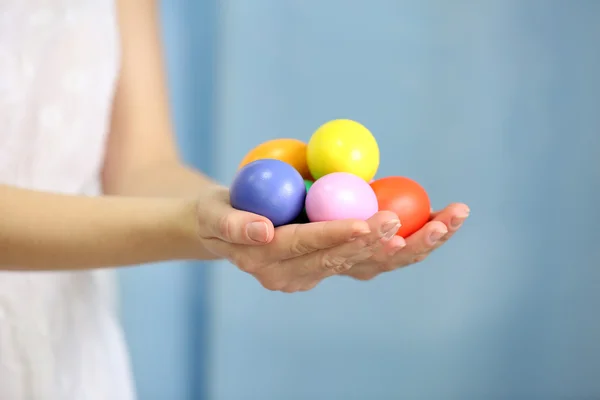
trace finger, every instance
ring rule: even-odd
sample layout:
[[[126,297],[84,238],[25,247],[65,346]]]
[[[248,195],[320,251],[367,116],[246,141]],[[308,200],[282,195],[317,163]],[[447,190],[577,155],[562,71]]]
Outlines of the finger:
[[[400,263],[405,261],[399,261],[393,257],[406,247],[406,241],[403,237],[396,235],[390,239],[386,241],[382,238],[383,245],[380,249],[375,251],[373,255],[365,262],[360,262],[356,264],[344,274],[362,280],[369,280],[383,272],[388,272],[402,266]]]
[[[209,209],[204,213],[199,216],[200,236],[205,239],[218,239],[231,244],[248,245],[263,245],[272,241],[274,236],[274,229],[273,225],[269,219],[259,215],[243,211],[236,210],[226,205],[218,205]]]
[[[354,247],[341,247],[332,250],[329,254],[323,253],[324,261],[321,262],[322,266],[322,278],[338,273],[349,270],[353,265],[372,257],[377,253],[379,249],[399,239],[403,242],[405,240],[395,235],[401,226],[401,224],[396,215],[388,211],[383,211],[377,213],[367,221],[371,229],[372,233],[368,236],[361,238],[362,243],[358,242],[358,246],[363,245],[362,249],[359,247],[358,253]],[[327,262],[328,257],[333,259],[337,257],[337,263],[332,260]],[[346,259],[346,265],[343,265],[343,259]],[[318,253],[315,257],[319,257]]]
[[[325,249],[348,242],[370,232],[368,223],[363,220],[343,220],[281,226],[277,228],[272,241],[265,246],[258,246],[252,247],[213,242],[212,245],[231,260],[236,260],[241,253],[246,260],[263,265],[267,265],[275,263],[322,249]]]
[[[371,232],[369,225],[366,221],[354,219],[340,220],[290,225],[277,228],[274,240],[272,244],[273,251],[278,261],[299,256],[320,250],[327,249],[347,242],[368,234]]]
[[[392,239],[384,243],[382,247],[381,251],[377,252],[374,257],[375,261],[383,262],[387,262],[390,258],[396,254],[401,250],[406,247],[406,241],[403,237],[395,235]]]
[[[439,221],[430,221],[421,229],[407,238],[403,239],[397,236],[385,244],[384,248],[375,254],[368,262],[357,265],[356,270],[352,269],[348,274],[359,279],[371,279],[383,272],[387,272],[424,260],[433,249],[435,245],[432,239],[443,236],[447,231],[445,225]]]
[[[441,210],[431,212],[430,220],[443,220],[458,229],[460,226],[469,215],[470,211],[469,207],[463,203],[453,203]]]
[[[449,232],[436,243],[436,248],[440,246],[457,232],[468,217],[470,213],[469,207],[467,205],[460,203],[455,203],[448,206],[444,209],[438,212],[432,214],[432,221],[439,221],[445,224]]]
[[[281,259],[272,263],[265,269],[259,272],[257,277],[265,287],[286,292],[293,292],[316,286],[325,276],[327,271],[332,275],[336,269],[349,268],[352,264],[352,260],[347,260],[348,256],[360,254],[364,249],[378,241],[380,237],[379,231],[375,231],[353,239],[347,240],[341,245],[286,259]],[[368,258],[368,254],[364,254],[364,258]],[[262,249],[268,250],[269,245]]]
[[[430,251],[440,246],[451,237],[453,233],[457,231],[468,216],[468,208],[465,204],[456,203],[450,205],[442,210],[432,213],[432,220],[419,230],[406,239],[406,245],[403,250],[403,253],[411,253],[414,255],[421,255]],[[393,252],[394,248],[388,249]]]
[[[448,233],[448,229],[445,224],[440,221],[430,221],[418,231],[406,238],[406,245],[399,253],[406,255],[417,256],[425,254],[431,251],[438,242]]]
[[[369,259],[381,245],[381,240],[389,240],[394,237],[400,226],[397,216],[390,212],[384,211],[376,214],[367,221],[371,232],[338,246],[320,250],[284,261],[280,264],[282,271],[291,275],[302,276],[312,275],[315,279],[319,280],[347,270],[357,263]]]
[[[454,203],[440,211],[432,213],[432,220],[419,230],[410,236],[404,241],[395,238],[384,245],[384,248],[373,257],[373,260],[380,264],[385,272],[394,269],[424,260],[428,254],[442,245],[457,231],[468,216],[468,208],[465,204]]]

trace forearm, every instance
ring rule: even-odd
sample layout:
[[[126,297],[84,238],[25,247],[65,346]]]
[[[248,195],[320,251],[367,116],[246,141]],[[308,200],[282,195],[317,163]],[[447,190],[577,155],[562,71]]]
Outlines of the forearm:
[[[197,199],[214,195],[219,198],[228,197],[228,188],[219,184],[200,172],[177,162],[169,161],[128,173],[121,173],[112,175],[112,179],[104,181],[103,187],[106,194],[121,196],[154,196]],[[213,253],[200,249],[196,259],[207,260],[219,259]]]
[[[22,270],[88,269],[102,267],[115,267],[168,260],[194,258],[199,251],[195,248],[196,241],[195,208],[192,202],[175,198],[91,197],[60,195],[39,192],[0,185],[0,269]]]
[[[109,181],[104,181],[104,190],[106,194],[126,196],[150,196],[173,197],[184,197],[197,198],[205,194],[211,190],[221,190],[224,188],[200,172],[177,162],[167,162],[128,173],[121,173],[114,177]]]

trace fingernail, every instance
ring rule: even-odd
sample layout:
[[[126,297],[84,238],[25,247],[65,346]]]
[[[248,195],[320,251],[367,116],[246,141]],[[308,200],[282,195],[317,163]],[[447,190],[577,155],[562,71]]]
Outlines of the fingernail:
[[[389,253],[390,256],[394,256],[395,255],[401,250],[405,247],[406,244],[402,244],[402,245],[397,246],[391,249],[391,251]]]
[[[470,211],[467,207],[467,209],[463,210],[463,212],[458,215],[451,220],[450,224],[453,229],[458,229],[464,222],[468,217],[470,212]]]
[[[371,232],[370,229],[366,228],[364,228],[352,234],[352,239],[356,239],[357,238],[365,235],[370,233]]]
[[[435,243],[440,240],[443,236],[447,234],[447,231],[439,230],[437,230],[430,234],[430,241],[433,243]]]
[[[383,238],[388,240],[392,238],[396,233],[398,230],[400,226],[400,221],[396,219],[397,220],[391,220],[387,222],[383,225],[381,229],[381,233]]]
[[[247,225],[246,230],[248,237],[252,240],[256,242],[262,243],[266,243],[268,239],[269,232],[268,231],[268,225],[264,222],[253,222]]]
[[[450,224],[453,229],[458,229],[463,223],[465,219],[466,218],[455,217],[454,219],[453,217]]]

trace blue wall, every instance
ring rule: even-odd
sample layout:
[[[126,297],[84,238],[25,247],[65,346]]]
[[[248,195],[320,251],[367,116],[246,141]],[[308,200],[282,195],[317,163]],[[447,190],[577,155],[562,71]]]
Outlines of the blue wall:
[[[143,400],[199,398],[198,389],[208,390],[211,400],[348,399],[524,399],[595,398],[600,396],[600,319],[595,307],[600,301],[600,253],[594,236],[600,198],[600,45],[600,2],[592,0],[421,1],[373,0],[368,2],[255,0],[250,3],[232,0],[187,2],[181,0],[164,7],[175,111],[181,141],[188,149],[186,156],[225,182],[231,181],[238,162],[250,147],[274,136],[307,139],[315,128],[329,119],[344,117],[360,120],[374,132],[382,148],[381,175],[404,174],[425,184],[438,208],[453,200],[468,202],[473,216],[452,243],[422,264],[364,283],[338,278],[328,280],[310,293],[286,295],[264,291],[253,279],[225,263],[215,263],[206,277],[206,269],[163,265],[124,273],[125,319]],[[150,308],[152,317],[140,314]]]
[[[201,400],[206,392],[207,343],[206,328],[209,317],[208,300],[210,293],[207,283],[208,266],[203,263],[166,263],[120,271],[123,320],[131,352],[140,400],[190,399]],[[212,165],[211,132],[213,121],[213,85],[215,33],[216,21],[213,1],[171,0],[162,4],[162,21],[174,121],[181,149],[187,162],[210,174]]]
[[[370,128],[382,145],[381,175],[404,173],[424,183],[438,208],[453,200],[469,202],[473,215],[454,241],[421,265],[393,273],[367,284],[333,278],[307,294],[287,295],[265,292],[249,277],[223,265],[215,269],[210,381],[213,400],[269,399],[544,399],[600,397],[600,318],[596,310],[600,300],[600,253],[594,236],[600,198],[600,1],[433,1],[257,0],[250,2],[224,0],[222,4],[219,69],[216,170],[224,181],[232,178],[237,163],[250,147],[268,138],[291,136],[306,139],[319,124],[339,116],[357,119]]]

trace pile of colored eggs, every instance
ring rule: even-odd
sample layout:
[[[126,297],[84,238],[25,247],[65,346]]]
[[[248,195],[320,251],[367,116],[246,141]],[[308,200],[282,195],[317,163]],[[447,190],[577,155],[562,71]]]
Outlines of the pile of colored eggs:
[[[425,190],[416,182],[406,177],[394,176],[373,180],[379,167],[380,155],[378,144],[369,130],[358,122],[345,119],[338,119],[325,123],[314,132],[307,144],[297,139],[276,139],[261,144],[249,152],[241,163],[230,189],[231,204],[234,208],[258,214],[269,218],[275,226],[301,222],[313,222],[343,219],[368,219],[378,211],[388,210],[397,214],[402,224],[398,235],[406,237],[418,230],[430,219],[430,200]]]

